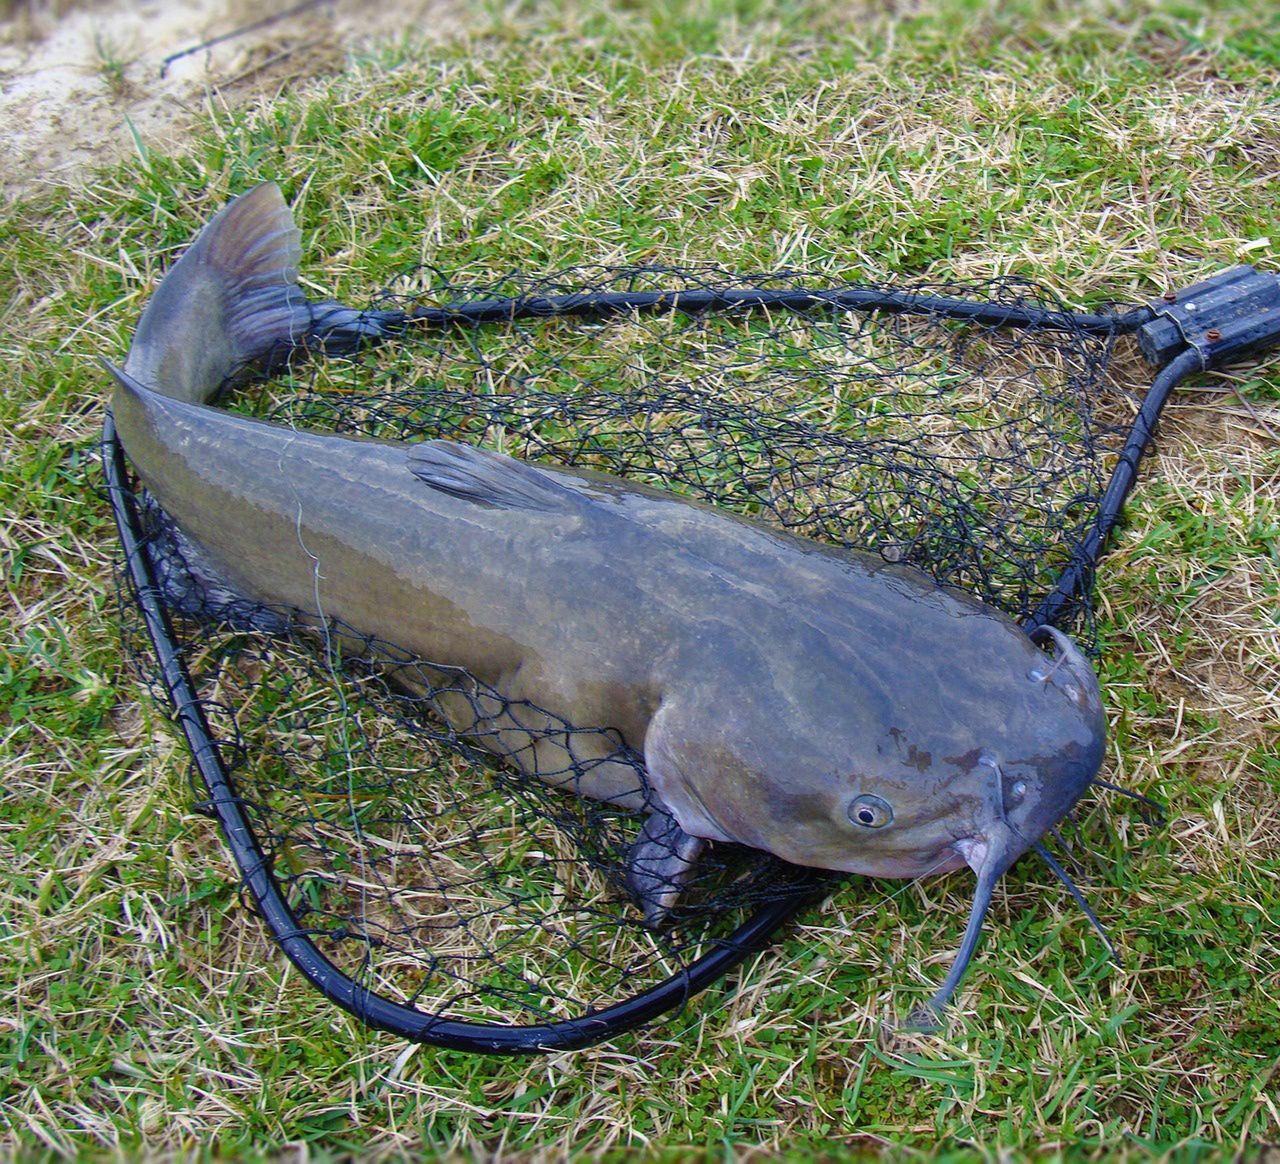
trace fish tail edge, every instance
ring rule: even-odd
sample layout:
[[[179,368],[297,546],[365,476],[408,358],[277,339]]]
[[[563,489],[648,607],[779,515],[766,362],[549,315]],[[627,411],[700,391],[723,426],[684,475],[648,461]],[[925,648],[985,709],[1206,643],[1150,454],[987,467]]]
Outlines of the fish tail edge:
[[[164,277],[141,316],[123,368],[140,383],[165,395],[194,402],[208,402],[243,367],[269,361],[273,354],[296,345],[306,334],[312,322],[312,307],[297,284],[302,238],[277,184],[265,181],[231,202],[211,220]]]

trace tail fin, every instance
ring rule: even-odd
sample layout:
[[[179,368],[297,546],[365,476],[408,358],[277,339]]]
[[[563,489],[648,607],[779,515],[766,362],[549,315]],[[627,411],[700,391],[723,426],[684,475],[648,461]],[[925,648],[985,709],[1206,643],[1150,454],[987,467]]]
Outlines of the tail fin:
[[[209,222],[165,277],[142,314],[124,368],[140,382],[162,394],[197,403],[210,400],[239,369],[301,339],[313,321],[312,308],[297,284],[301,237],[277,185],[265,182],[233,201]]]

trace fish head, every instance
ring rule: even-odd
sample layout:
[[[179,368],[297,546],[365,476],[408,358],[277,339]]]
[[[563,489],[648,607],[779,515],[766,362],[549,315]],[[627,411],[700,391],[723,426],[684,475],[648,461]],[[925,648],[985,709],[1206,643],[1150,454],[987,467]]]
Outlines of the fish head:
[[[934,1030],[975,955],[996,883],[1020,855],[1035,846],[1070,891],[1115,954],[1100,923],[1039,839],[1063,820],[1093,780],[1104,758],[1105,716],[1098,680],[1088,661],[1069,637],[1046,625],[1033,632],[982,675],[938,701],[936,725],[968,713],[973,748],[940,752],[937,761],[922,765],[919,745],[893,763],[854,774],[847,816],[860,834],[856,858],[844,867],[879,875],[917,876],[969,866],[977,878],[964,936],[947,976],[927,1002],[912,1013],[907,1025],[925,1031]],[[996,712],[982,714],[974,699]]]
[[[1098,771],[1105,751],[1105,714],[1098,681],[1087,659],[1067,636],[1047,626],[987,670],[953,692],[936,692],[922,723],[887,726],[873,759],[864,748],[848,776],[848,817],[856,839],[847,862],[850,870],[875,875],[914,876],[968,865],[980,874],[993,869],[996,877],[1069,813]]]
[[[969,750],[941,755],[939,770],[923,774],[915,756],[916,781],[900,768],[883,768],[879,780],[862,775],[850,800],[849,818],[864,835],[858,856],[859,871],[915,876],[969,866],[977,877],[964,937],[947,976],[925,1005],[913,1012],[908,1025],[920,1030],[934,1030],[975,954],[996,883],[1020,855],[1035,846],[1078,901],[1111,948],[1105,933],[1077,890],[1040,843],[1040,838],[1064,819],[1093,780],[1104,758],[1105,714],[1098,681],[1091,665],[1071,640],[1055,628],[1043,626],[1026,638],[1031,652],[1012,651],[1009,664],[975,685],[1000,712],[995,716],[972,716],[983,731]],[[950,714],[960,714],[971,699],[965,694]]]
[[[803,698],[766,708],[720,698],[716,718],[698,716],[698,730],[654,731],[645,750],[660,791],[688,832],[763,848],[793,863],[872,876],[912,877],[964,867],[1003,870],[1067,814],[1094,777],[1104,756],[1105,722],[1099,684],[1087,659],[1065,635],[1049,627],[1031,637],[1007,622],[975,647],[975,660],[942,679],[905,666],[873,695],[816,676]]]
[[[1007,620],[992,620],[974,636],[971,655],[946,682],[910,666],[886,677],[880,697],[868,699],[863,691],[833,692],[829,676],[811,686],[806,704],[816,715],[775,713],[758,736],[736,730],[744,716],[728,716],[713,742],[686,738],[654,755],[662,794],[688,832],[753,845],[797,864],[880,877],[917,877],[971,867],[978,879],[966,934],[950,975],[928,1005],[930,1015],[939,1012],[958,984],[975,950],[994,885],[1016,859],[1066,816],[1094,778],[1105,754],[1105,717],[1099,684],[1089,661],[1067,636],[1048,626],[1028,635]],[[897,689],[914,681],[916,690]]]

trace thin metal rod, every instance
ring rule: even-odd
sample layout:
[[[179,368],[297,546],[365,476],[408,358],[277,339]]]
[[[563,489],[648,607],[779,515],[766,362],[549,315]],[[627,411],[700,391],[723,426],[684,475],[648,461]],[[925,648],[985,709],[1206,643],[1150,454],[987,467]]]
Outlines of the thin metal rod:
[[[293,6],[276,14],[262,18],[171,54],[164,58],[161,64],[160,77],[164,79],[171,64],[179,60],[227,41],[282,21],[325,3],[331,3],[333,0],[303,0]]]
[[[1086,591],[1107,539],[1121,516],[1125,502],[1136,480],[1140,460],[1152,441],[1157,421],[1170,393],[1182,379],[1201,369],[1200,357],[1195,350],[1189,348],[1161,369],[1144,398],[1099,505],[1098,515],[1090,531],[1077,547],[1054,589],[1023,624],[1029,631],[1046,624],[1055,624],[1069,604]]]

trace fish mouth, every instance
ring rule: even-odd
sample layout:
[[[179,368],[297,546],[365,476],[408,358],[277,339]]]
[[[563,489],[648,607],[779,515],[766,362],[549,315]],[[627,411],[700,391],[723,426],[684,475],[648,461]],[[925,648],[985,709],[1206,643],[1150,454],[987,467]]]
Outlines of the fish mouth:
[[[951,846],[980,879],[984,870],[992,860],[993,842],[986,836],[960,838]],[[1009,866],[1016,857],[1010,857],[1001,872]]]

